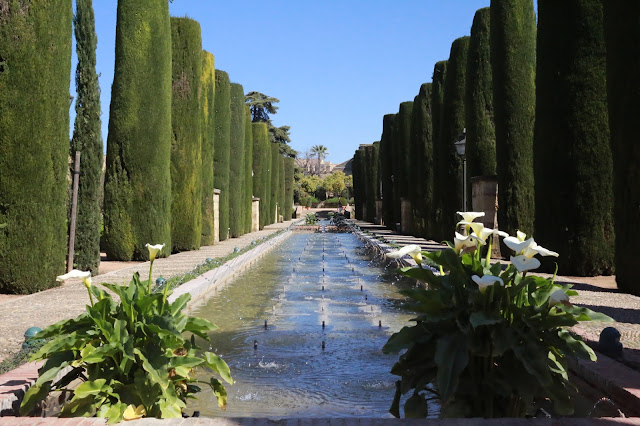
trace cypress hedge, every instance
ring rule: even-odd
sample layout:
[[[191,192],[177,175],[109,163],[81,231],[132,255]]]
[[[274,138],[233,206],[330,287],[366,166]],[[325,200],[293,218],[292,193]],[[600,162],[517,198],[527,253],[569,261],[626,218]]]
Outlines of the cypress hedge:
[[[259,228],[263,229],[265,225],[268,209],[267,182],[269,182],[268,175],[268,165],[271,154],[267,149],[269,146],[269,137],[267,124],[263,122],[258,123],[252,123],[253,151],[252,171],[253,173],[253,195],[260,198],[259,205]]]
[[[640,144],[638,138],[636,118],[640,116],[640,82],[638,75],[640,68],[640,25],[640,2],[631,1],[604,2],[604,23],[607,53],[607,80],[608,102],[613,168],[615,243],[615,268],[617,285],[623,291],[640,296],[640,282],[638,278],[640,271],[640,264],[636,258],[636,238],[640,233],[640,192],[637,187],[640,177]]]
[[[51,0],[34,2],[4,2],[4,7],[0,9],[0,153],[0,224],[7,224],[0,231],[0,292],[25,294],[39,291],[56,285],[55,276],[64,272],[66,252],[67,164],[69,148],[69,95],[71,68],[72,0]]]
[[[172,202],[172,219],[171,236],[173,252],[194,250],[200,248],[202,227],[202,161],[201,126],[202,122],[201,107],[202,47],[200,23],[192,19],[171,17],[172,61],[172,133],[171,160]]]
[[[202,51],[202,64],[201,85],[202,89],[201,104],[201,126],[202,148],[201,158],[202,160],[201,178],[202,182],[202,230],[201,245],[210,245],[214,244],[214,209],[213,205],[214,191],[214,177],[213,168],[215,123],[214,119],[215,75],[214,56],[206,51]]]
[[[440,241],[450,237],[450,230],[445,230],[443,224],[443,219],[441,201],[443,189],[444,173],[443,164],[439,154],[442,137],[442,116],[444,96],[444,92],[448,61],[440,61],[435,64],[432,80],[432,121],[433,143],[434,178],[433,185],[433,211],[432,226],[430,238]]]
[[[402,221],[401,208],[401,200],[409,198],[410,170],[409,170],[411,135],[411,124],[413,101],[409,102],[402,102],[399,107],[395,129],[394,138],[393,162],[394,166],[393,172],[394,180],[394,214],[397,223]],[[411,225],[402,223],[402,229],[407,229],[406,226]]]
[[[78,61],[76,72],[76,90],[77,96],[75,108],[76,114],[73,136],[71,143],[71,157],[75,158],[75,151],[81,151],[81,174],[79,178],[75,249],[74,259],[76,269],[88,270],[97,275],[100,261],[100,231],[102,223],[101,210],[101,201],[102,191],[101,184],[103,157],[103,145],[101,127],[100,89],[96,69],[96,56],[97,38],[95,30],[95,19],[92,0],[77,0],[76,5],[76,13],[74,19],[74,28]]]
[[[244,105],[245,115],[244,123],[245,127],[244,162],[244,199],[243,203],[244,229],[244,233],[250,233],[252,225],[252,210],[253,188],[252,168],[253,162],[253,141],[251,115],[251,111],[249,105]]]
[[[365,197],[363,189],[362,168],[362,151],[359,149],[357,149],[354,154],[352,166],[353,179],[354,191],[354,201],[355,215],[356,219],[360,220],[364,220],[363,213],[363,208],[365,201]]]
[[[531,235],[534,224],[533,134],[535,114],[536,19],[532,0],[492,0],[490,8],[490,55],[493,84],[494,116],[496,143],[496,167],[498,178],[498,223],[500,228],[513,236],[518,229]],[[504,247],[503,253],[509,251]]]
[[[441,128],[441,138],[438,155],[439,159],[442,163],[443,170],[442,179],[439,184],[441,188],[442,225],[445,232],[445,238],[451,240],[453,231],[458,220],[456,212],[462,210],[463,193],[462,178],[462,162],[457,153],[454,144],[465,128],[465,91],[467,60],[469,44],[469,36],[456,39],[452,44],[445,81]]]
[[[242,85],[232,82],[230,92],[231,99],[230,103],[231,113],[230,142],[229,203],[229,220],[230,236],[234,238],[241,236],[244,232],[244,213],[243,203],[246,197],[244,185],[245,167],[244,159],[245,129],[245,112],[244,91]]]
[[[270,216],[268,223],[271,224],[276,222],[277,218],[276,216],[279,208],[279,194],[280,172],[280,163],[279,159],[280,157],[279,144],[275,143],[271,143],[271,156],[270,179],[271,184],[270,189],[270,208],[269,212]]]
[[[372,209],[370,217],[372,222],[377,218],[378,214],[376,206],[377,206],[377,202],[381,199],[380,186],[380,143],[381,142],[377,141],[372,144],[373,150],[373,157],[371,165],[372,169],[371,175],[371,180],[370,184],[372,188]],[[382,218],[378,218],[379,221]]]
[[[215,188],[220,190],[219,203],[219,240],[223,241],[228,238],[229,218],[229,205],[230,155],[230,134],[231,124],[230,101],[230,83],[228,74],[224,71],[219,70],[215,70],[216,81],[215,96],[215,113],[214,156],[214,184]]]
[[[377,166],[378,158],[378,154],[375,145],[369,145],[364,147],[366,162],[364,181],[365,187],[365,198],[366,212],[367,214],[365,220],[372,223],[375,221],[376,213],[377,186],[378,164]],[[379,144],[379,142],[375,142],[374,144]]]
[[[289,210],[288,209],[285,204],[286,202],[286,179],[285,160],[284,156],[280,155],[279,178],[279,192],[278,197],[279,215],[285,216],[285,210]]]
[[[295,162],[294,158],[290,157],[285,157],[285,189],[284,212],[284,220],[288,221],[292,219],[294,196],[294,187],[295,183],[294,179],[295,167]]]
[[[388,114],[383,117],[383,129],[380,144],[380,169],[382,184],[382,199],[383,221],[386,226],[390,228],[395,224],[395,218],[393,205],[394,181],[392,177],[393,173],[393,136],[396,119],[396,114]],[[356,176],[354,171],[354,190]]]
[[[412,182],[410,186],[410,197],[413,214],[413,234],[422,237],[431,237],[433,227],[432,223],[435,212],[433,195],[434,175],[432,120],[432,83],[423,83],[420,88],[419,94],[414,98],[412,113],[411,142],[410,171]]]
[[[490,57],[490,8],[483,8],[476,12],[471,30],[467,68],[465,98],[467,178],[478,176],[492,176],[496,174],[495,128],[494,123],[492,76]],[[469,201],[471,190],[468,190]],[[472,187],[468,184],[468,188]]]
[[[269,134],[269,139],[265,142],[265,146],[263,148],[265,155],[266,172],[265,177],[266,182],[265,201],[264,205],[265,209],[264,222],[264,226],[271,224],[273,221],[274,214],[272,214],[271,206],[272,194],[271,196],[272,184],[272,158],[273,160],[272,151],[272,144],[271,139]]]
[[[614,251],[612,162],[609,134],[606,87],[606,54],[604,34],[602,0],[563,1],[539,0],[538,7],[536,114],[534,141],[535,212],[536,239],[539,243],[560,253],[559,272],[564,275],[590,276],[612,273],[614,265]],[[562,38],[566,43],[557,43]]]
[[[158,256],[170,255],[171,248],[171,187],[170,168],[171,146],[171,87],[172,81],[171,48],[171,27],[167,1],[157,0],[141,2],[137,0],[119,0],[117,11],[116,49],[114,79],[112,87],[107,152],[104,201],[104,247],[109,258],[119,260],[148,260],[147,244],[166,244]]]

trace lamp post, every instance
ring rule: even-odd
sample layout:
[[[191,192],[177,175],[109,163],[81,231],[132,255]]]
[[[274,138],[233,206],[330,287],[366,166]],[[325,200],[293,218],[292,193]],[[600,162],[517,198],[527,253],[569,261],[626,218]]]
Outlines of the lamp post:
[[[466,142],[466,128],[464,128],[462,133],[454,143],[457,153],[461,158],[463,163],[462,182],[463,190],[463,194],[462,211],[467,211],[467,199],[466,176],[466,158],[465,154]]]

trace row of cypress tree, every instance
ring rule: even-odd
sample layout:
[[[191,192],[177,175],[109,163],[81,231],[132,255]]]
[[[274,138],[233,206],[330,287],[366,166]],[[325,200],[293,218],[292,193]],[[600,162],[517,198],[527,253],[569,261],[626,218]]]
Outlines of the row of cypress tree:
[[[77,0],[75,17],[71,0],[50,0],[38,2],[10,2],[0,13],[0,155],[0,293],[31,293],[56,285],[55,276],[64,272],[67,242],[67,214],[71,176],[68,172],[70,154],[81,153],[74,267],[97,273],[101,244],[112,260],[148,259],[146,244],[166,244],[161,256],[214,243],[214,188],[221,189],[219,217],[220,238],[237,237],[251,231],[251,209],[257,170],[266,165],[264,179],[274,191],[260,194],[262,204],[267,206],[262,226],[276,221],[276,213],[290,219],[292,210],[282,207],[293,202],[293,160],[273,155],[266,128],[262,135],[270,156],[255,164],[253,126],[241,84],[230,83],[227,73],[215,69],[213,54],[202,50],[200,23],[187,18],[170,18],[167,0],[118,0],[115,69],[111,100],[105,176],[102,184],[103,143],[101,138],[100,105],[95,51],[97,43],[92,0]],[[71,145],[68,138],[72,21],[75,25],[78,66],[76,73],[76,118]],[[100,242],[100,228],[104,224],[104,234]]]
[[[364,206],[372,195],[366,191],[368,172],[379,169],[376,181],[382,185],[382,220],[393,228],[400,219],[400,199],[408,196],[413,210],[412,234],[441,240],[448,239],[462,204],[461,163],[452,144],[466,127],[467,177],[498,175],[498,225],[513,235],[517,229],[534,236],[539,244],[559,252],[559,272],[568,275],[591,275],[617,273],[618,286],[628,292],[640,293],[634,274],[640,272],[630,244],[638,224],[638,190],[633,191],[640,159],[636,132],[632,131],[633,114],[638,108],[637,56],[629,62],[629,54],[639,51],[640,33],[637,28],[640,7],[592,0],[559,2],[551,0],[539,0],[537,26],[532,0],[491,0],[491,6],[477,11],[469,36],[454,40],[449,59],[435,64],[432,83],[424,83],[413,102],[410,149],[408,153],[402,129],[406,124],[406,103],[401,104],[399,113],[384,116],[379,161],[375,166],[360,148],[354,157],[354,188],[357,206]],[[358,218],[373,220],[367,209],[356,210]],[[419,183],[406,193],[407,178]],[[400,166],[409,157],[407,169]]]

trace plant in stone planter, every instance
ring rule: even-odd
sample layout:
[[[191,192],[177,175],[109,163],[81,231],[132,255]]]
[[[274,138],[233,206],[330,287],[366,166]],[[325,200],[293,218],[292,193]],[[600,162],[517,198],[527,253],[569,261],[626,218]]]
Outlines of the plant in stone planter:
[[[21,414],[27,414],[51,392],[71,392],[73,397],[62,406],[61,417],[94,416],[105,418],[111,423],[143,417],[169,418],[181,416],[187,400],[201,391],[200,385],[210,386],[221,409],[226,407],[227,394],[221,381],[213,376],[207,383],[194,379],[194,370],[199,367],[209,367],[228,383],[233,383],[226,363],[214,353],[201,351],[195,340],[196,335],[209,341],[207,333],[216,329],[215,325],[206,320],[185,315],[182,310],[190,299],[190,294],[183,295],[169,304],[167,286],[160,292],[151,291],[151,279],[142,282],[136,272],[128,286],[101,284],[119,297],[118,303],[106,292],[91,285],[91,273],[74,270],[58,279],[82,278],[91,298],[85,312],[75,319],[63,320],[42,330],[33,339],[53,339],[32,356],[32,360],[46,360],[34,385],[26,393],[20,409]],[[150,277],[155,256],[162,246],[149,246],[151,260]],[[69,384],[78,379],[83,382],[74,389],[69,389]],[[183,335],[188,332],[192,334],[188,339]],[[62,377],[55,379],[64,370]]]
[[[486,228],[472,221],[481,214],[463,214],[464,220],[460,223],[473,232],[466,236],[458,234],[448,249],[431,253],[405,249],[419,263],[417,268],[402,268],[402,274],[426,283],[426,288],[415,288],[403,292],[409,299],[408,308],[416,312],[415,325],[405,327],[390,337],[382,351],[389,353],[404,351],[391,371],[400,378],[390,412],[399,418],[401,395],[413,392],[404,405],[404,417],[424,417],[428,414],[427,401],[436,398],[442,403],[441,417],[523,417],[536,401],[550,399],[554,413],[565,415],[573,412],[572,399],[575,389],[568,377],[567,358],[575,356],[595,360],[595,353],[582,341],[566,330],[580,321],[608,321],[610,317],[570,304],[569,297],[577,294],[570,286],[557,284],[554,277],[548,279],[527,274],[541,264],[534,255],[557,256],[520,232],[517,237],[506,237],[505,242],[514,252],[510,265],[490,264],[489,257],[482,259],[479,248],[506,234]],[[441,268],[438,275],[423,265],[422,257],[434,262]]]

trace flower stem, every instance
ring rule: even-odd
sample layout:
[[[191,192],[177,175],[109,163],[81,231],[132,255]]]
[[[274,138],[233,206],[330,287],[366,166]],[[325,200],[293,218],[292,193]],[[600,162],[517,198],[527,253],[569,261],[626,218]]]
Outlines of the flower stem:
[[[151,293],[152,272],[152,271],[154,259],[153,258],[150,262],[150,269],[148,281],[148,293]]]

